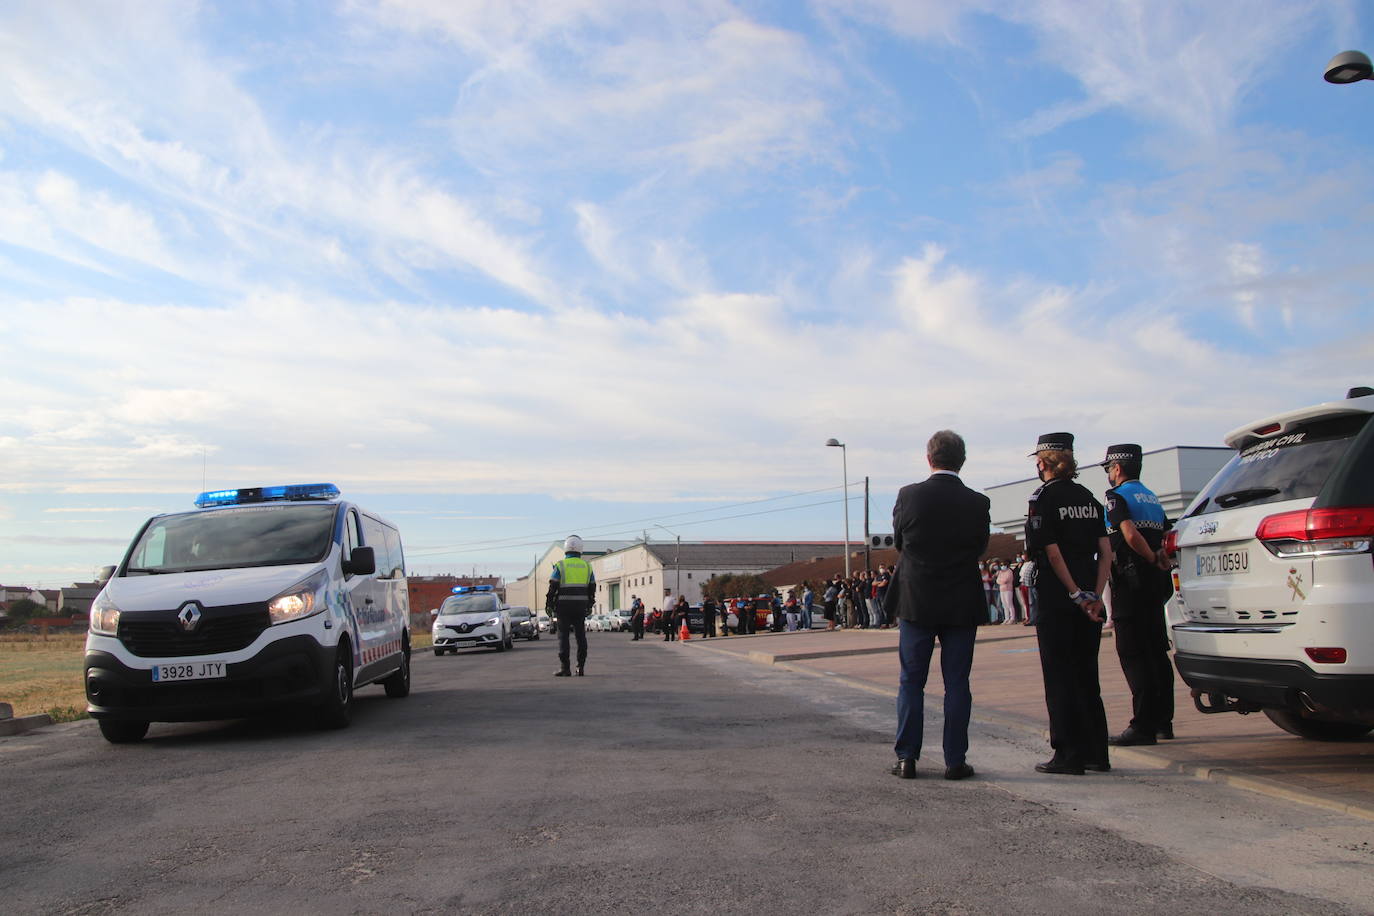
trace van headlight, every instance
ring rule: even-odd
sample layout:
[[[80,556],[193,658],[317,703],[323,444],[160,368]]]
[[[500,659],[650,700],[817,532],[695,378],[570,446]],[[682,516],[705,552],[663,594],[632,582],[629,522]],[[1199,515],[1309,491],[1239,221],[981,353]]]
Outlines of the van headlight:
[[[272,624],[278,624],[308,617],[323,609],[324,605],[318,594],[324,582],[324,573],[318,573],[270,601],[267,607]]]
[[[486,621],[486,625],[491,626],[499,626],[501,623],[501,617],[492,617]]]
[[[121,613],[119,609],[107,595],[103,589],[93,603],[91,609],[89,617],[89,627],[91,632],[99,634],[112,636],[117,635],[118,624]]]

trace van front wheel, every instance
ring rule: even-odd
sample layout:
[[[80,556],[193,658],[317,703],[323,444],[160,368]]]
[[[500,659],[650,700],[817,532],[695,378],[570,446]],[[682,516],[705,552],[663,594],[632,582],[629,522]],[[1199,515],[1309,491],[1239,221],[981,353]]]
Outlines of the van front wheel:
[[[353,676],[351,652],[347,643],[342,643],[335,659],[330,694],[320,708],[322,724],[327,728],[342,729],[350,725],[353,700]]]
[[[136,743],[144,738],[149,728],[149,723],[145,721],[138,721],[99,719],[100,730],[103,736],[108,742],[117,744],[130,743]]]
[[[1273,723],[1285,731],[1297,736],[1309,739],[1323,741],[1347,741],[1359,739],[1374,730],[1374,726],[1347,722],[1334,722],[1305,718],[1295,713],[1285,710],[1265,709],[1264,713]]]

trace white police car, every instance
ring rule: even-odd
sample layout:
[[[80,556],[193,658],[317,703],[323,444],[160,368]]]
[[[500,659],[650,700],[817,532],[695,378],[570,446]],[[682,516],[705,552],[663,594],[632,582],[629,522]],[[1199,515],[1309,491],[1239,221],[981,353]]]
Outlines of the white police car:
[[[349,723],[355,688],[380,681],[391,698],[410,693],[409,607],[402,544],[396,527],[342,499],[332,483],[209,491],[198,496],[195,511],[154,516],[145,523],[93,603],[84,664],[88,710],[111,743],[140,741],[152,721],[190,721],[231,718],[298,705],[313,706],[325,726],[344,727]]]
[[[1355,739],[1374,729],[1374,449],[1374,388],[1355,388],[1343,399],[1259,419],[1228,434],[1224,441],[1237,452],[1192,503],[1165,542],[1178,556],[1176,607],[1171,613],[1176,665],[1202,712],[1262,712],[1283,729],[1304,737],[1326,740]]]
[[[448,652],[455,654],[459,648],[490,647],[500,652],[514,647],[512,626],[508,611],[502,604],[491,585],[454,587],[452,596],[445,599],[440,608],[431,612],[435,617],[432,628],[433,647],[436,657]]]

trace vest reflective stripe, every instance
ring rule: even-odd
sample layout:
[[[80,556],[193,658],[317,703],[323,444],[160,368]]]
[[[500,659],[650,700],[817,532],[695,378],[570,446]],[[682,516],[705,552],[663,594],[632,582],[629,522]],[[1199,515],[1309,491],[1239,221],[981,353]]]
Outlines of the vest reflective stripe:
[[[560,586],[585,586],[589,583],[591,571],[589,563],[579,557],[569,557],[557,562],[560,570]]]

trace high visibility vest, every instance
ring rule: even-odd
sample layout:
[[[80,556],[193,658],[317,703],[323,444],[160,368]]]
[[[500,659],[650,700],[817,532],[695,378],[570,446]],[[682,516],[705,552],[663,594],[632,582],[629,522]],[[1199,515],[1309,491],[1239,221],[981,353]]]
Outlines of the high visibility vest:
[[[591,606],[591,596],[589,586],[591,579],[591,568],[589,563],[580,557],[566,557],[554,565],[559,570],[557,603],[558,608],[585,612]]]

